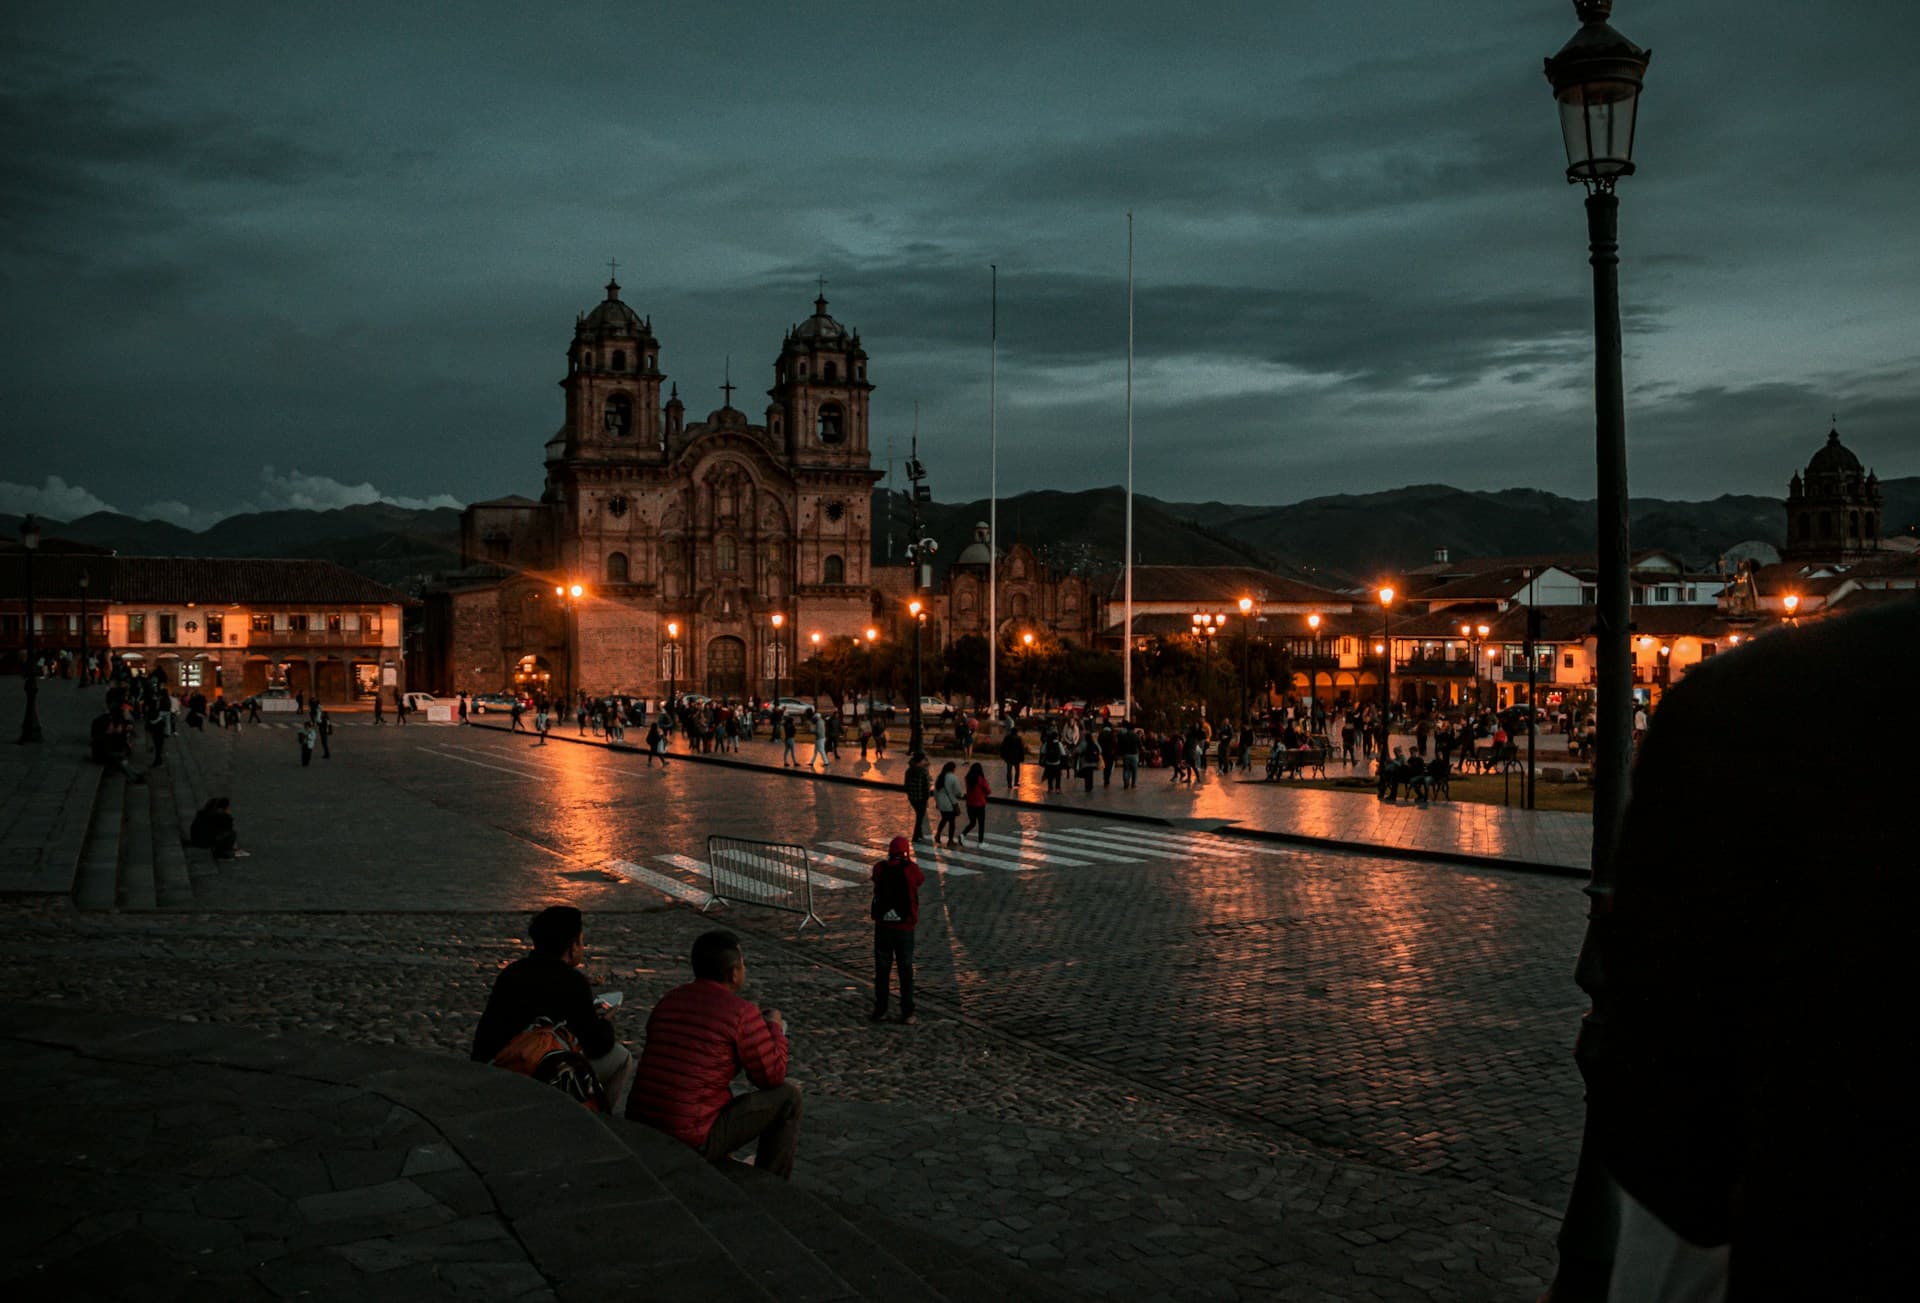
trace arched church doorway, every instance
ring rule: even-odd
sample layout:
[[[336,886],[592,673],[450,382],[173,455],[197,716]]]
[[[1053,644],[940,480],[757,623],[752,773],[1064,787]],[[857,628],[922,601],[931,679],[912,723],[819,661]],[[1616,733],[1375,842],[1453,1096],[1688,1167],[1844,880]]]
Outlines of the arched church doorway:
[[[744,642],[736,637],[723,636],[713,638],[707,645],[705,658],[706,670],[705,690],[707,695],[722,700],[743,700],[746,695],[746,650]]]
[[[519,659],[514,668],[514,689],[521,692],[544,694],[548,692],[551,679],[551,668],[545,657],[529,654]]]

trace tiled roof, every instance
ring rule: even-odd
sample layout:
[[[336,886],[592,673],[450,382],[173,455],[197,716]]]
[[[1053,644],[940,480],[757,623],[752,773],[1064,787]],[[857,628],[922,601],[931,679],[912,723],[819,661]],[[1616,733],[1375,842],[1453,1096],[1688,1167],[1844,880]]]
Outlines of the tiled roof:
[[[1244,596],[1256,596],[1264,590],[1267,603],[1350,605],[1353,599],[1345,595],[1250,566],[1190,566],[1136,565],[1133,569],[1133,594],[1135,602],[1176,602],[1213,607],[1230,606]],[[1124,571],[1116,574],[1108,600],[1115,603],[1124,602]]]
[[[113,582],[113,599],[122,602],[150,601],[216,603],[322,603],[404,604],[403,594],[329,561],[304,559],[165,557],[118,557]]]
[[[88,597],[91,601],[220,604],[405,604],[403,594],[329,561],[308,559],[91,556],[56,553],[34,558],[34,595],[45,601],[79,601],[78,577],[84,570],[90,582]],[[18,601],[24,598],[24,563],[20,554],[0,554],[0,599]]]

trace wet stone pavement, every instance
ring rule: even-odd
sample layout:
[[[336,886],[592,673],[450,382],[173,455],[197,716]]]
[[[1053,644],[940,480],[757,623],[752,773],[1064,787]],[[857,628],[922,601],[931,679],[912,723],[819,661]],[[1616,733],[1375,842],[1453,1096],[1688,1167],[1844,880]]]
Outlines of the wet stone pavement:
[[[787,1011],[810,1110],[797,1180],[964,1244],[988,1247],[1075,1286],[1145,1298],[1528,1298],[1544,1284],[1579,1131],[1580,1095],[1569,1046],[1583,1003],[1570,978],[1585,902],[1571,879],[1270,845],[1071,814],[994,808],[988,848],[924,859],[918,1026],[867,1025],[869,941],[857,866],[903,825],[904,801],[893,793],[692,764],[648,770],[643,757],[449,727],[340,728],[332,759],[301,769],[290,733],[267,728],[186,740],[209,773],[228,772],[247,859],[225,865],[188,912],[76,913],[63,900],[15,898],[0,915],[0,996],[463,1053],[495,968],[518,949],[527,911],[563,899],[589,910],[589,970],[600,987],[625,990],[635,1039],[642,1009],[683,976],[687,943],[716,918],[749,936],[752,997]],[[700,899],[708,833],[796,842],[815,853],[815,907],[829,926],[793,935],[798,916],[733,904],[704,917],[665,893]]]

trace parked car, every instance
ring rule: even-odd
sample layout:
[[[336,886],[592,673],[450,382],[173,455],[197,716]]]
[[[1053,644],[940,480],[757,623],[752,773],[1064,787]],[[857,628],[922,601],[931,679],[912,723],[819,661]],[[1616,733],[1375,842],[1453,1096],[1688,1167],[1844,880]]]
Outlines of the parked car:
[[[936,696],[922,696],[920,700],[920,707],[923,717],[929,715],[942,717],[953,713],[953,708],[944,700]]]
[[[795,697],[784,696],[777,699],[769,709],[769,714],[783,714],[797,716],[804,716],[815,709],[811,701]]]
[[[474,694],[469,700],[470,709],[473,713],[484,714],[491,711],[510,712],[518,700],[514,695],[505,693]]]
[[[408,711],[420,711],[434,705],[446,704],[432,694],[424,692],[408,692],[402,695]]]
[[[876,698],[871,701],[866,697],[850,698],[842,705],[842,714],[858,718],[868,716],[870,709],[873,716],[889,721],[893,720],[898,713],[895,706],[887,702]]]

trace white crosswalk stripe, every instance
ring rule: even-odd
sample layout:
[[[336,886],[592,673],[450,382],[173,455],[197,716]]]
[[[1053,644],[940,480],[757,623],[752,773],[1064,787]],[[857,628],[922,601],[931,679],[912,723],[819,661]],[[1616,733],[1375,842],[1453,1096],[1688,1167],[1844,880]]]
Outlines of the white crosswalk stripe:
[[[799,865],[735,848],[723,848],[713,852],[715,858],[730,864],[743,865],[781,877],[792,877],[799,869]],[[846,890],[858,884],[817,871],[807,870],[807,876],[815,887],[824,890]]]
[[[979,850],[1006,858],[1074,868],[1090,867],[1094,862],[1094,857],[1080,858],[1066,854],[1068,848],[1063,845],[1055,847],[1043,847],[1016,838],[988,835],[985,844],[977,846]]]
[[[877,841],[869,845],[837,840],[822,843],[836,849],[871,856],[877,848],[884,851],[884,843]],[[813,852],[817,860],[851,869],[856,869],[864,875],[871,875],[871,863],[859,864],[817,850]],[[936,864],[932,866],[941,872],[957,876],[978,876],[980,871],[955,864]],[[917,853],[917,857],[925,858],[924,853]]]
[[[1286,855],[1285,851],[1252,843],[1233,841],[1210,834],[1183,834],[1144,829],[1129,829],[1125,832],[1107,829],[1075,828],[1062,831],[1062,835],[1075,842],[1090,841],[1097,845],[1139,849],[1145,846],[1156,846],[1179,852],[1248,858],[1264,855]]]
[[[951,861],[966,864],[978,863],[993,868],[1016,872],[1026,872],[1039,868],[1036,864],[998,855],[985,853],[978,848],[970,847],[959,851],[948,848],[939,848],[930,853],[931,857],[941,864]]]
[[[1029,831],[1018,834],[988,834],[987,847],[1015,845],[1033,846],[1044,852],[1049,846],[1069,848],[1075,857],[1106,863],[1140,863],[1139,857],[1111,853],[1105,850],[1094,850],[1081,843],[1049,837],[1046,833]]]
[[[651,887],[672,898],[682,900],[704,908],[713,901],[710,893],[645,867],[620,858],[613,858],[605,861],[601,866],[631,880]]]

